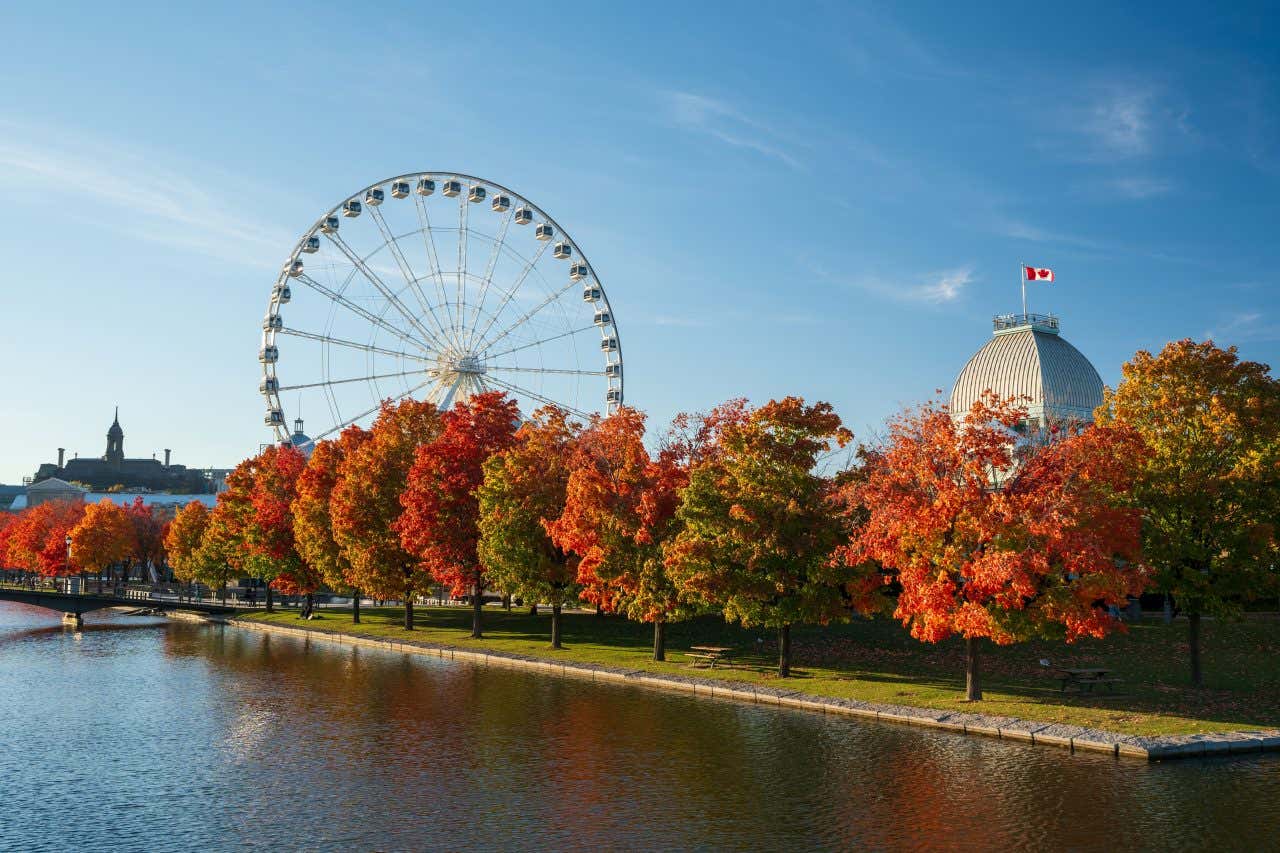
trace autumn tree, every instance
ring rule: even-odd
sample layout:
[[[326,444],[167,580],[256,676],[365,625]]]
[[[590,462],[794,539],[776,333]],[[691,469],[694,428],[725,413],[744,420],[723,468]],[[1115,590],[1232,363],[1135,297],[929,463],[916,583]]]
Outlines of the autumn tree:
[[[1277,592],[1275,510],[1280,501],[1280,386],[1264,364],[1239,359],[1235,348],[1221,349],[1209,341],[1197,343],[1188,339],[1167,344],[1157,356],[1141,350],[1122,368],[1122,379],[1115,391],[1109,390],[1095,416],[1100,424],[1124,424],[1139,433],[1148,450],[1132,498],[1144,514],[1144,545],[1155,572],[1155,588],[1172,595],[1179,610],[1188,616],[1191,681],[1196,687],[1202,685],[1201,616],[1237,617],[1247,602]]]
[[[321,582],[318,571],[301,556],[296,546],[292,505],[297,493],[297,482],[306,465],[306,459],[298,449],[290,445],[273,445],[267,447],[252,460],[253,474],[249,500],[252,511],[246,514],[243,528],[248,560],[260,576],[270,580],[267,592],[267,610],[271,609],[271,587],[277,588],[288,594],[308,595],[308,603]]]
[[[195,581],[200,573],[200,552],[210,520],[210,511],[202,501],[194,500],[186,504],[177,512],[166,533],[165,545],[175,577],[180,581],[188,583]]]
[[[68,559],[67,537],[86,511],[84,504],[78,501],[48,501],[23,511],[9,536],[9,559],[16,565],[33,574],[49,576],[67,576],[81,571],[78,565]]]
[[[718,435],[716,452],[692,466],[677,515],[681,527],[665,558],[668,571],[686,595],[706,605],[721,607],[727,621],[777,628],[779,640],[779,677],[789,677],[791,664],[790,631],[792,624],[810,622],[826,623],[849,616],[844,587],[853,568],[831,558],[840,541],[841,523],[830,506],[831,482],[813,472],[820,455],[852,438],[828,403],[805,404],[800,398],[790,397],[748,411],[740,421],[725,425]]]
[[[164,541],[164,531],[165,523],[152,507],[146,504],[141,496],[137,496],[124,509],[131,527],[130,546],[128,558],[141,567],[141,571],[145,572],[149,566],[158,567],[163,561],[165,556]],[[121,580],[128,582],[127,573]]]
[[[353,605],[353,622],[359,625],[361,590],[354,586],[350,562],[334,537],[330,506],[332,494],[339,478],[339,468],[343,460],[368,438],[369,433],[357,426],[350,426],[342,431],[338,439],[320,441],[316,443],[304,469],[298,477],[296,493],[292,503],[293,528],[296,547],[301,558],[315,570],[326,585],[336,591],[351,591]]]
[[[100,592],[103,572],[110,566],[126,559],[134,547],[134,529],[127,512],[108,498],[104,498],[98,503],[87,506],[80,520],[70,531],[72,542],[72,561],[82,570],[92,571],[97,577]]]
[[[1083,636],[1100,637],[1120,625],[1110,612],[1141,591],[1147,578],[1140,562],[1139,514],[1122,505],[1143,447],[1132,431],[1106,428],[1063,429],[1038,433],[1025,440],[1018,431],[1028,415],[1023,404],[988,394],[960,417],[933,403],[904,413],[890,422],[888,440],[868,458],[869,470],[853,485],[866,517],[843,557],[849,565],[871,562],[900,588],[894,613],[918,640],[938,642],[958,634],[966,639],[966,694],[969,701],[982,699],[979,646],[982,637],[1006,645],[1035,636],[1064,637],[1069,643]]]
[[[394,526],[403,511],[400,500],[418,446],[433,441],[441,432],[441,416],[433,404],[407,398],[397,403],[385,402],[365,441],[348,453],[338,465],[338,478],[332,493],[330,507],[334,539],[350,566],[350,584],[379,598],[403,598],[405,605],[404,629],[413,630],[413,597],[430,587],[431,577],[415,555],[402,548],[400,535]]]
[[[450,587],[455,595],[470,593],[473,609],[472,638],[482,638],[482,614],[485,573],[477,551],[479,535],[477,489],[484,478],[483,463],[491,456],[513,446],[520,413],[516,402],[497,391],[479,394],[458,403],[442,416],[442,428],[436,439],[418,447],[401,500],[404,512],[396,525],[404,550],[416,556],[437,581]]]
[[[645,415],[627,407],[604,419],[595,421],[583,434],[570,464],[572,469],[563,514],[548,527],[562,547],[580,556],[579,582],[590,591],[585,596],[609,610],[654,625],[653,659],[665,660],[666,625],[697,615],[700,606],[684,598],[665,567],[665,551],[679,527],[675,514],[690,465],[716,445],[713,439],[720,424],[742,416],[744,403],[736,399],[705,416],[678,415],[664,436],[656,456],[652,458],[644,444]]]
[[[503,592],[535,603],[548,602],[552,607],[551,646],[560,650],[562,605],[577,594],[577,560],[552,540],[546,528],[563,513],[571,459],[580,426],[570,423],[564,411],[550,405],[538,410],[517,432],[514,446],[489,457],[483,464],[483,480],[477,490],[479,542],[478,555],[488,581]]]

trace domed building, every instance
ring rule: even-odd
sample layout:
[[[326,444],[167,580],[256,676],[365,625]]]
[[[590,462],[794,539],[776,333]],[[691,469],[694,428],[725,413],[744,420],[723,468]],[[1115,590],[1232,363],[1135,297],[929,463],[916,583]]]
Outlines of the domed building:
[[[1023,396],[1029,398],[1028,419],[1032,425],[1043,427],[1053,422],[1074,421],[1092,422],[1094,409],[1102,403],[1103,383],[1097,371],[1085,356],[1061,336],[1058,319],[1052,315],[1018,314],[996,316],[993,322],[993,338],[974,354],[957,377],[950,398],[950,410],[957,415],[964,415],[987,389],[1004,397]]]

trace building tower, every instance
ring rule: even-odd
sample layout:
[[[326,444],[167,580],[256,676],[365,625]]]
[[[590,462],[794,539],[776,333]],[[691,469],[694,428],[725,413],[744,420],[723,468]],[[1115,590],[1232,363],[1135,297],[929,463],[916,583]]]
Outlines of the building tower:
[[[123,444],[123,431],[118,420],[118,405],[115,411],[115,417],[112,424],[107,433],[107,448],[103,458],[107,462],[117,464],[122,463],[124,459]]]
[[[950,398],[950,410],[956,416],[963,416],[987,389],[1003,397],[1026,396],[1030,425],[1042,428],[1058,422],[1092,422],[1094,409],[1102,402],[1103,384],[1098,372],[1082,353],[1061,337],[1058,318],[1054,315],[1023,314],[997,315],[993,322],[993,337],[968,362],[956,379]]]

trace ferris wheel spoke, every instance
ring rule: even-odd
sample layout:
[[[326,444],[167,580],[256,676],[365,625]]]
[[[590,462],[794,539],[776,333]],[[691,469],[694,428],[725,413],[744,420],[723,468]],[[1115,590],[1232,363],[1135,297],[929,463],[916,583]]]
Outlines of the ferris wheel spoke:
[[[505,294],[503,299],[491,317],[484,330],[473,339],[477,341],[484,341],[485,337],[505,308],[510,302],[523,283],[525,279],[540,259],[549,244],[549,241],[542,241],[532,259],[528,260],[512,286]]]
[[[374,205],[369,208],[371,216],[374,220],[382,234],[386,245],[395,259],[406,284],[414,294],[420,307],[425,312],[422,316],[430,316],[435,331],[445,337],[444,329],[440,324],[433,308],[422,292],[420,285],[396,239],[387,224],[380,210],[380,206]]]
[[[520,367],[486,364],[485,371],[512,372],[542,374],[573,375],[586,376],[605,376],[605,371],[574,370],[566,369]]]
[[[434,359],[424,357],[408,352],[391,350],[375,346],[291,328],[286,327],[276,331],[276,334],[282,334],[350,348],[402,358],[425,363],[434,363]]]
[[[457,279],[456,291],[458,303],[456,312],[457,324],[457,339],[461,340],[465,331],[464,326],[465,301],[464,294],[468,253],[468,234],[467,223],[469,208],[469,188],[467,193],[458,193],[459,207]]]
[[[556,340],[589,331],[597,328],[594,324],[577,329],[572,330],[549,337],[518,346],[504,351],[486,355],[490,358],[496,358]]]
[[[378,404],[353,417],[347,419],[320,433],[312,438],[312,442],[316,442],[325,437],[341,430],[361,419],[377,411],[381,408],[382,404],[380,401]],[[405,394],[401,395],[399,399],[409,396],[429,384],[431,380],[427,380],[408,390]]]
[[[424,244],[428,258],[429,274],[434,282],[439,293],[441,305],[445,308],[449,321],[448,325],[452,327],[453,321],[448,309],[449,305],[443,283],[443,273],[440,266],[428,213],[423,195],[414,194],[414,200]]]
[[[497,238],[494,242],[482,281],[480,294],[477,301],[475,316],[467,346],[472,348],[475,344],[475,329],[479,324],[482,317],[484,305],[494,272],[509,229],[509,225],[515,212],[509,208],[502,221]]]
[[[388,332],[403,341],[429,354],[431,350],[428,345],[408,335],[381,317],[375,315],[351,301],[341,294],[327,287],[304,273],[298,277],[304,284],[333,301]]]
[[[574,287],[574,283],[570,281],[570,284],[550,295],[540,303],[503,330],[491,341],[486,345],[491,346],[502,340],[513,331],[528,321],[541,310],[558,299]]]
[[[589,415],[575,408],[539,393],[505,381],[490,376],[485,379],[501,388],[556,407],[585,419],[589,419]]]
[[[416,370],[403,371],[343,379],[327,380],[320,382],[283,386],[277,389],[281,392],[358,382],[415,375],[422,375],[423,369],[414,369]]]
[[[415,315],[407,309],[395,294],[346,243],[337,233],[326,233],[325,236],[345,254],[348,259],[400,314],[424,336],[424,340],[440,350],[446,349],[439,339],[425,328]]]

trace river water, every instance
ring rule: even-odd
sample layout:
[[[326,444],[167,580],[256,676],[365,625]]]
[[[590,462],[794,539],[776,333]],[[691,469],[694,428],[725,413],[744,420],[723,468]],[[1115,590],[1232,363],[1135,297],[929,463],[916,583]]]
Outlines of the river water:
[[[87,850],[762,849],[1275,849],[1280,821],[1280,760],[1269,756],[1149,764],[939,732],[556,678],[211,626],[102,612],[89,615],[84,632],[62,629],[57,614],[0,602],[0,850]]]

